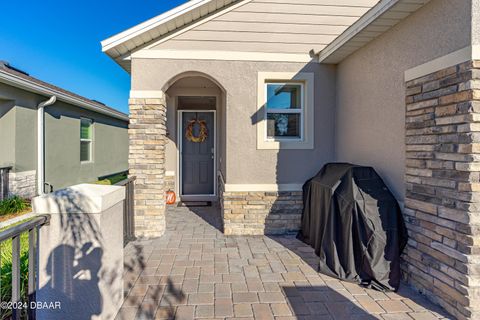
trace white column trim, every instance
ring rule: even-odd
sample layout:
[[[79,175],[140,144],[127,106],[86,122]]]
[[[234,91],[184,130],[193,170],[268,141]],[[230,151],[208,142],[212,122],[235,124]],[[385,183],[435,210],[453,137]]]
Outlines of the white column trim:
[[[130,98],[134,98],[132,99],[139,98],[139,99],[146,98],[152,98],[154,99],[163,98],[165,94],[164,93],[162,90],[131,90],[130,93]]]
[[[303,184],[225,184],[225,192],[268,192],[289,191],[302,191]]]
[[[405,81],[409,81],[449,67],[451,67],[464,62],[472,60],[480,59],[480,45],[476,45],[474,46],[468,46],[461,49],[453,52],[420,65],[416,66],[405,71]]]

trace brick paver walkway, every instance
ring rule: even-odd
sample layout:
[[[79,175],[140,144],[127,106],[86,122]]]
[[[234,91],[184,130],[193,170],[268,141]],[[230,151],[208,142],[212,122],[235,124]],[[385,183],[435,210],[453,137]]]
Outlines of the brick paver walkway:
[[[127,296],[117,319],[273,319],[277,320],[298,319],[442,319],[442,311],[405,286],[397,293],[385,293],[363,288],[355,284],[344,282],[319,274],[315,271],[317,259],[311,248],[290,236],[278,237],[256,236],[226,237],[218,230],[220,219],[218,211],[213,208],[179,208],[169,207],[167,214],[167,232],[160,238],[129,243],[126,249],[125,263],[126,267],[125,286]]]

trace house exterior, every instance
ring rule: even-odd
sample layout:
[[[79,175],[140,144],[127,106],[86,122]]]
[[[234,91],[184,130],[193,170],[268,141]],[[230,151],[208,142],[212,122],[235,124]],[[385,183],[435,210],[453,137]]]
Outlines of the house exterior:
[[[48,192],[83,182],[94,182],[99,178],[128,170],[128,115],[97,102],[77,95],[34,78],[2,61],[0,68],[0,167],[11,167],[9,175],[9,193],[29,198],[43,192]]]
[[[479,174],[478,137],[479,61],[479,2],[474,0],[360,0],[277,0],[195,0],[103,41],[103,50],[131,75],[129,173],[137,176],[136,207],[136,229],[139,235],[159,236],[165,228],[165,190],[174,189],[184,200],[219,200],[226,235],[276,234],[298,230],[302,207],[302,184],[328,162],[351,162],[375,167],[403,207],[410,238],[404,257],[403,272],[406,281],[458,318],[480,318],[478,254]]]

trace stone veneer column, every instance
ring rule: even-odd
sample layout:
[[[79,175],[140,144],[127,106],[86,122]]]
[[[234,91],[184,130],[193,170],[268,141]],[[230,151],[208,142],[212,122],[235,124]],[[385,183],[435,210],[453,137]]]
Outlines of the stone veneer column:
[[[480,84],[479,75],[480,61],[471,61],[424,76],[406,83],[406,187],[405,216],[410,237],[404,259],[403,271],[407,281],[459,319],[472,318],[480,318],[480,142],[480,100]]]
[[[135,188],[134,202],[135,204],[135,235],[141,237],[157,237],[162,235],[165,230],[165,157],[166,131],[166,109],[165,97],[150,99],[143,99],[133,98],[129,100],[130,108],[129,141],[129,175],[137,177]]]

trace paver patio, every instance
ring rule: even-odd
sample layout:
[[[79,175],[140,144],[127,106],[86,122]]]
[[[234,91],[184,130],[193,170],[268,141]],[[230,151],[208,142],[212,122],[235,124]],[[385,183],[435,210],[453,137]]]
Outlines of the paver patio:
[[[331,278],[316,272],[317,259],[312,249],[291,236],[253,236],[225,237],[219,229],[220,217],[217,209],[209,207],[169,207],[167,211],[167,229],[165,235],[159,238],[132,242],[126,247],[125,264],[125,283],[126,297],[123,306],[116,319],[272,319],[280,320],[299,319],[445,319],[446,313],[406,286],[402,286],[398,293],[383,293]]]

